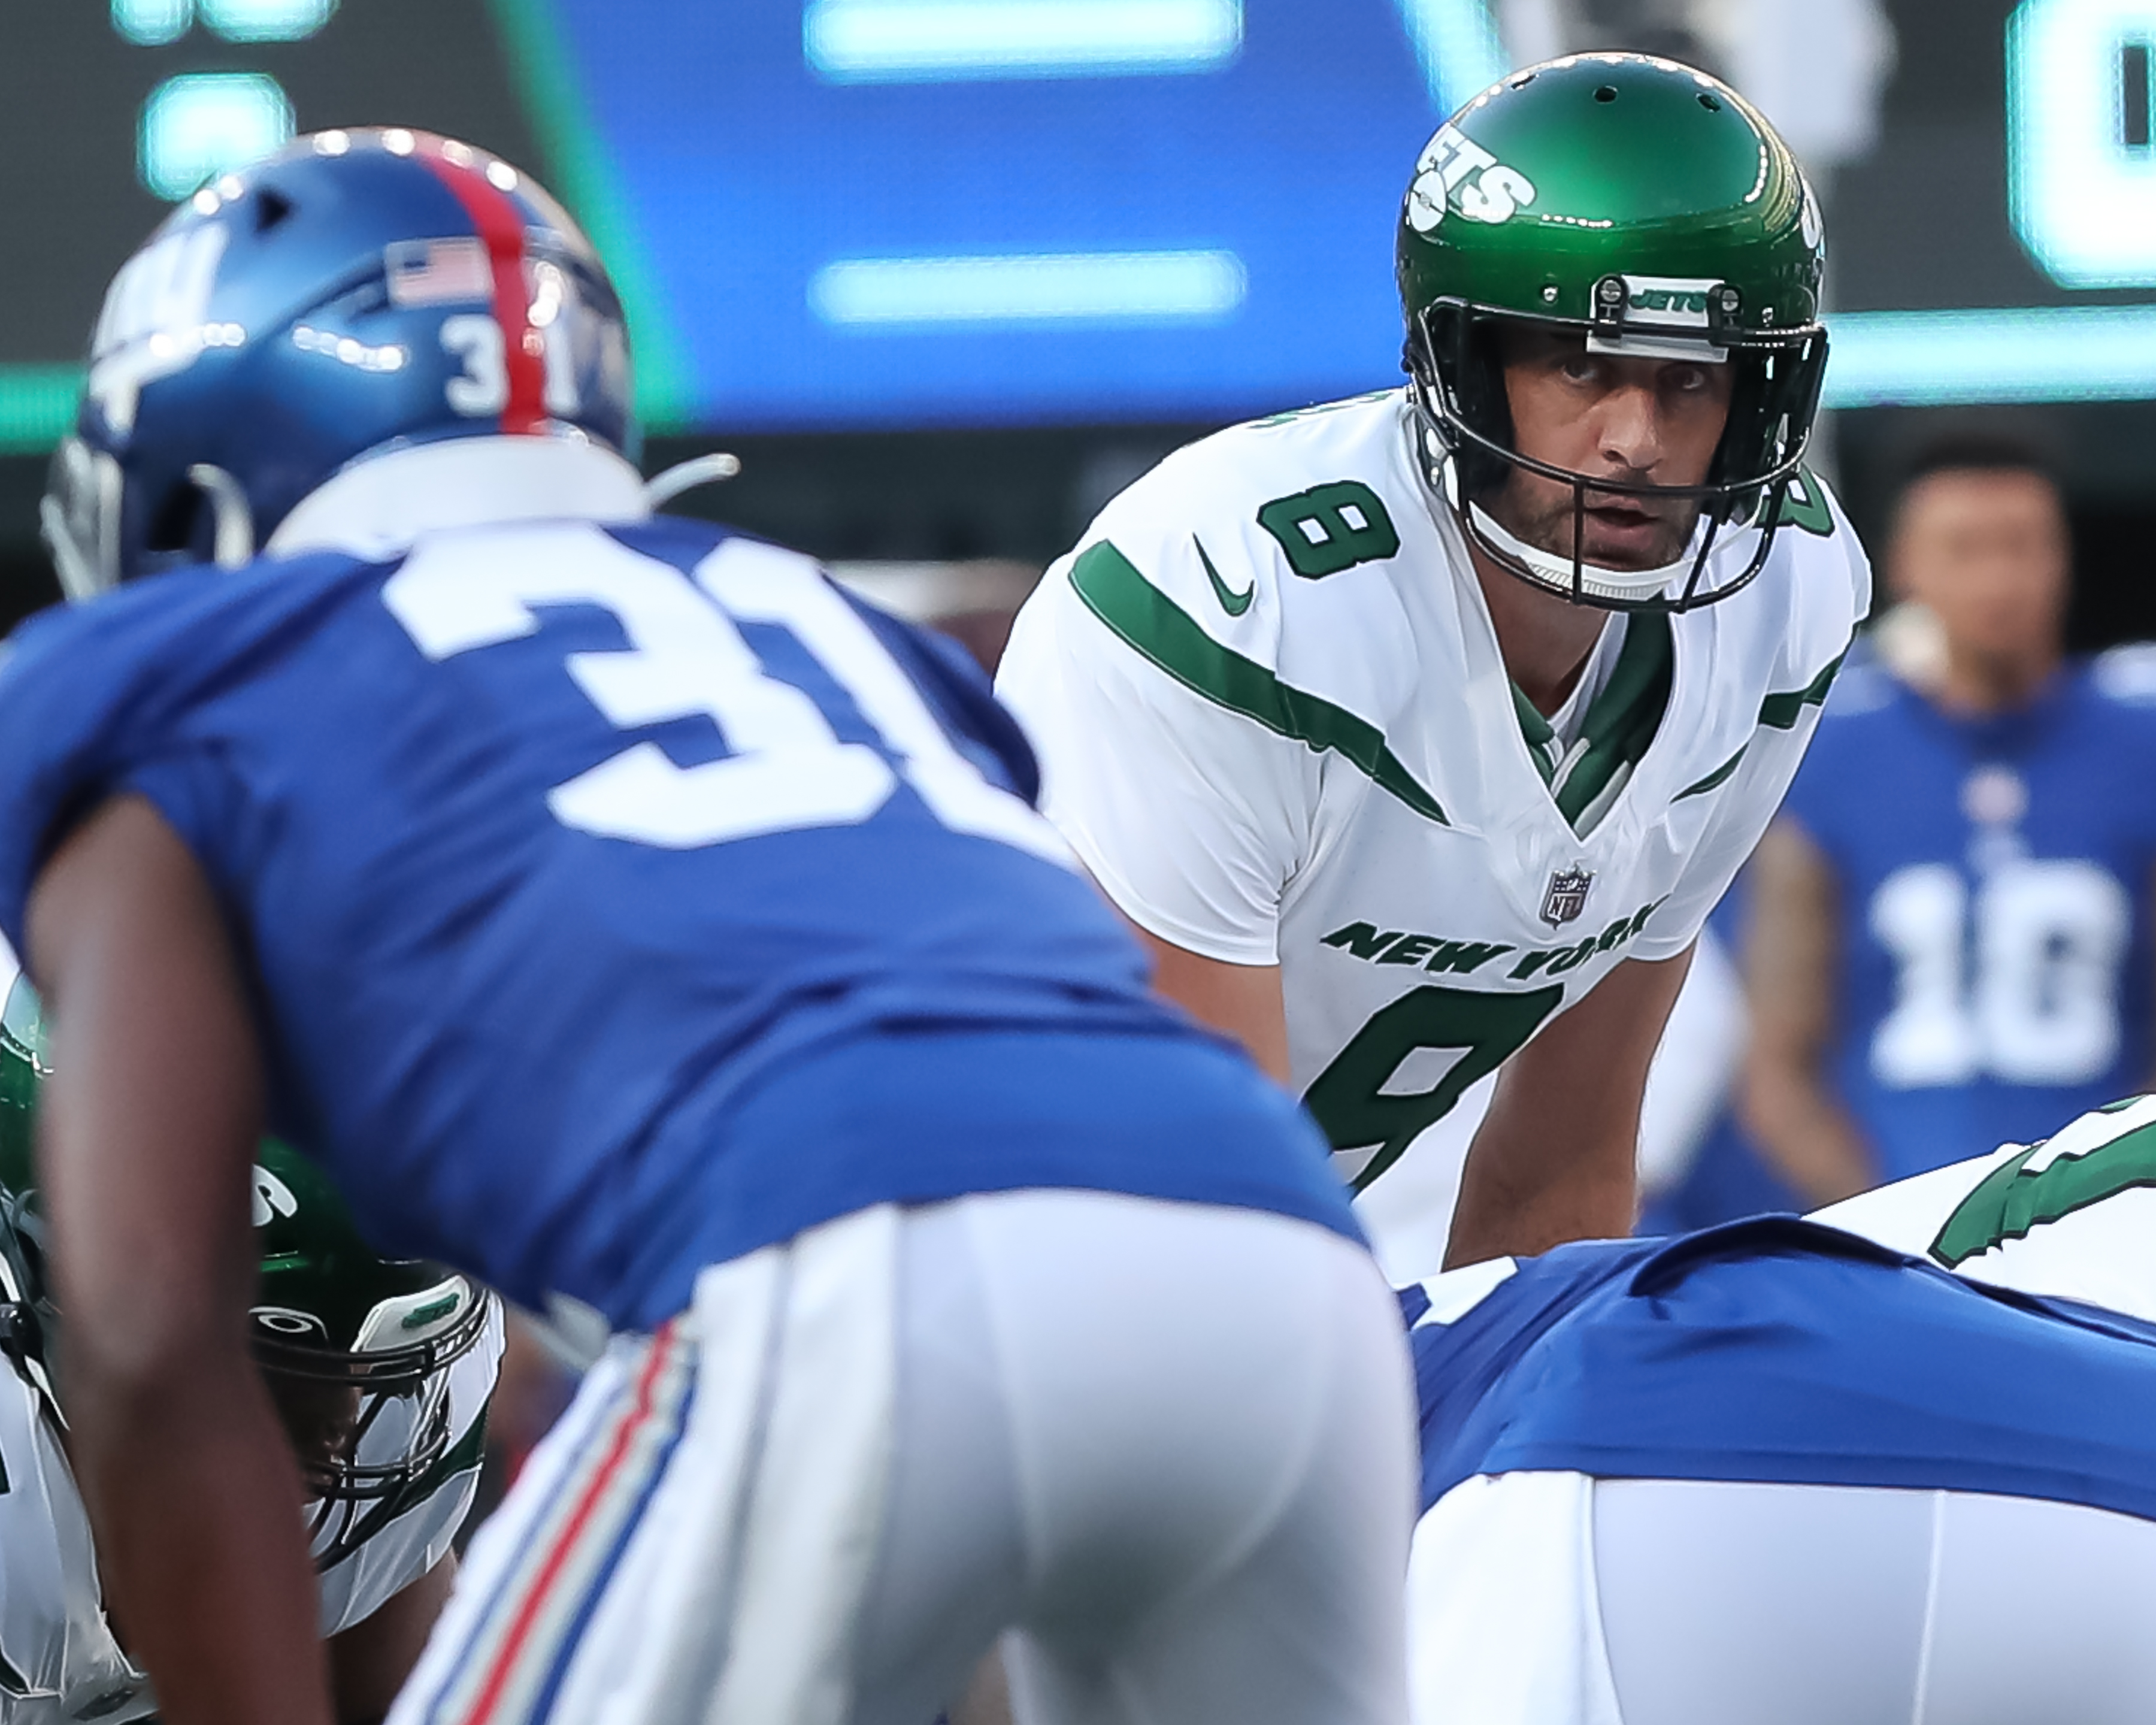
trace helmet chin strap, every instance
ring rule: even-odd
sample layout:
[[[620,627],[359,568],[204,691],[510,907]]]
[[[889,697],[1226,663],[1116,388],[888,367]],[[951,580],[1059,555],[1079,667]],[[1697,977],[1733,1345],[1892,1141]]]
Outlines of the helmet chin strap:
[[[1685,574],[1696,552],[1697,528],[1691,551],[1670,563],[1645,570],[1616,569],[1583,561],[1580,566],[1580,589],[1586,595],[1635,602],[1651,598],[1664,592]],[[1569,594],[1574,583],[1573,560],[1530,545],[1507,530],[1479,504],[1467,506],[1476,536],[1503,555],[1522,564],[1540,583]]]

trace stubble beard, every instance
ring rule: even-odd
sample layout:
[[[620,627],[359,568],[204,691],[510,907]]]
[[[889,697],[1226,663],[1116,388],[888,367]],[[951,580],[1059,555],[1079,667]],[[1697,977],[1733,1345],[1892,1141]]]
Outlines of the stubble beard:
[[[1515,470],[1486,506],[1507,531],[1531,547],[1568,562],[1574,558],[1574,509],[1571,487]],[[1702,509],[1698,500],[1689,499],[1651,506],[1657,530],[1651,542],[1642,547],[1597,547],[1597,521],[1590,513],[1580,516],[1579,560],[1586,565],[1627,572],[1668,567],[1681,558],[1691,540]],[[1584,500],[1590,508],[1599,501],[1620,500],[1623,494],[1598,493],[1589,489]]]

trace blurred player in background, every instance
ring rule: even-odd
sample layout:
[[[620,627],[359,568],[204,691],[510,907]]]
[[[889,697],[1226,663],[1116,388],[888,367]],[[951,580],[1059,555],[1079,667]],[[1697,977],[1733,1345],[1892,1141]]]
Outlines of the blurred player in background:
[[[2063,655],[2071,548],[2057,486],[2028,449],[1966,436],[1936,445],[1917,460],[1894,509],[1887,565],[1892,593],[1931,623],[1937,652],[1901,672],[1870,664],[1838,691],[1783,814],[1761,845],[1751,878],[1745,964],[1754,1032],[1742,1114],[1768,1163],[1810,1203],[1821,1203],[1933,1166],[1943,1147],[2032,1138],[2054,1121],[2148,1084],[2156,1055],[2151,1014],[2151,895],[2156,887],[2156,671],[2145,647],[2072,663]]]
[[[2156,1099],[2144,1097],[2076,1119],[2037,1147],[2009,1147],[1799,1219],[1763,1217],[1667,1240],[1589,1242],[1466,1267],[1405,1291],[1422,1397],[1424,1484],[1409,1594],[1416,1718],[1490,1725],[2141,1725],[2156,1694],[2156,1644],[2146,1630],[2156,1569]]]
[[[69,1318],[70,1416],[108,1580],[172,1725],[313,1725],[326,1718],[291,1466],[244,1349],[249,1156],[264,1116],[337,1183],[370,1238],[449,1261],[530,1309],[578,1299],[620,1332],[481,1536],[394,1721],[675,1720],[927,1725],[1008,1629],[1021,1710],[1033,1720],[1388,1725],[1404,1713],[1400,1609],[1414,1434],[1399,1317],[1313,1131],[1250,1065],[1151,998],[1139,954],[1030,804],[1032,757],[960,650],[846,598],[806,558],[694,522],[653,517],[634,467],[624,326],[606,272],[564,213],[515,169],[459,143],[395,129],[317,134],[196,196],[121,272],[96,331],[78,432],[58,455],[51,531],[74,591],[131,583],[24,626],[0,672],[0,915],[50,1003],[57,1060],[40,1153],[57,1279]],[[1225,1281],[1265,1291],[1245,1310],[1210,1297]]]
[[[1293,1084],[1330,1138],[1396,1280],[1430,1273],[1444,1254],[1450,1182],[1424,1214],[1389,1213],[1385,1182],[1473,1086],[1504,1067],[1468,1158],[1449,1225],[1450,1262],[1630,1229],[1642,1085],[1699,928],[1779,801],[1870,593],[1866,558],[1825,487],[1801,467],[1826,353],[1816,314],[1824,243],[1818,209],[1794,157],[1734,91],[1684,66],[1641,55],[1580,55],[1512,74],[1463,108],[1419,160],[1397,238],[1410,386],[1236,427],[1177,453],[1111,503],[1021,612],[998,682],[1044,753],[1046,810],[1157,957],[1158,986]]]
[[[252,1211],[260,1278],[247,1315],[255,1362],[300,1464],[336,1717],[344,1722],[380,1719],[416,1661],[457,1572],[451,1543],[473,1507],[485,1422],[504,1343],[501,1302],[438,1263],[382,1259],[359,1240],[342,1204],[312,1166],[272,1138],[257,1150]],[[36,997],[18,977],[0,1014],[0,1454],[8,1468],[0,1515],[0,1717],[20,1725],[83,1720],[122,1722],[149,1716],[157,1699],[105,1615],[91,1532],[68,1455],[64,1322],[45,1273],[45,1227],[31,1153],[38,1093],[49,1070]],[[13,956],[0,949],[0,974],[14,971]]]

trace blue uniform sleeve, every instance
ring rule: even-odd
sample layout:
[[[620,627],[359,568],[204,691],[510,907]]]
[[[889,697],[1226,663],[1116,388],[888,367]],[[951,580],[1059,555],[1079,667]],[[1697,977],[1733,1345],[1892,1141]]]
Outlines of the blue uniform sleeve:
[[[2092,659],[2084,673],[2100,702],[2104,729],[2115,739],[2114,750],[2135,763],[2143,783],[2156,773],[2156,643],[2138,643],[2108,649]],[[2140,843],[2156,851],[2156,798],[2128,798],[2125,806],[2138,818]],[[2147,891],[2147,882],[2129,883],[2137,894]]]
[[[234,790],[215,745],[192,733],[187,718],[265,629],[274,631],[294,589],[279,590],[276,573],[232,573],[204,568],[182,570],[141,582],[85,605],[57,608],[29,618],[7,641],[0,673],[0,932],[22,949],[28,899],[47,856],[82,818],[113,796],[134,791],[149,798],[223,891],[213,843]]]
[[[1811,742],[1784,801],[1781,812],[1794,819],[1829,856],[1847,853],[1852,839],[1851,822],[1864,819],[1862,789],[1876,777],[1867,755],[1890,709],[1911,696],[1860,637],[1826,701]]]
[[[104,607],[45,612],[28,620],[9,638],[0,671],[0,735],[8,740],[0,754],[0,930],[23,951],[27,901],[43,860],[76,821],[110,795],[126,753],[116,734],[125,730],[126,701],[116,694],[110,656],[100,649],[111,630]]]

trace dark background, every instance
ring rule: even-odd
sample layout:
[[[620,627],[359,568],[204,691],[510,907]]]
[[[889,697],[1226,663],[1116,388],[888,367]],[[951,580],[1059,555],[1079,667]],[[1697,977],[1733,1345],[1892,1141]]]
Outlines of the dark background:
[[[135,179],[135,119],[149,90],[177,70],[259,69],[277,77],[303,126],[400,122],[473,137],[558,181],[490,6],[480,0],[346,0],[319,36],[302,44],[234,44],[195,31],[168,48],[142,48],[121,39],[96,0],[11,0],[0,72],[0,362],[56,362],[77,357],[107,279],[163,213]],[[745,463],[741,477],[681,503],[830,558],[925,560],[995,557],[1044,563],[1066,547],[1100,503],[1169,449],[1209,425],[1118,425],[728,438],[722,429],[653,438],[645,453],[653,470],[710,448],[731,448]],[[2030,264],[2010,233],[2006,210],[2003,32],[2012,0],[1889,0],[1900,48],[1878,149],[1836,177],[1829,201],[1835,303],[1861,308],[2030,305],[2122,297],[2064,294]],[[2071,635],[2084,648],[2156,634],[2148,545],[2156,531],[2156,403],[1990,408],[1871,408],[1835,414],[1823,464],[1875,549],[1897,472],[1917,446],[1947,429],[2001,429],[2038,445],[2066,485],[2081,562]],[[35,533],[44,455],[0,454],[0,623],[57,597]]]

